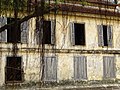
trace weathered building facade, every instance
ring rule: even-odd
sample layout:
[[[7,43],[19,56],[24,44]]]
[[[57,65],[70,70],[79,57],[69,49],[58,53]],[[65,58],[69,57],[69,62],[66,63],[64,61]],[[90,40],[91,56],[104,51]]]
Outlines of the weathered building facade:
[[[120,31],[119,33],[120,27],[120,18],[119,20],[120,13],[116,9],[113,3],[95,3],[95,6],[91,6],[79,4],[74,4],[69,3],[65,4],[58,4],[59,9],[55,15],[53,12],[44,15],[44,20],[43,24],[41,31],[39,31],[41,22],[35,18],[32,18],[27,21],[23,22],[20,26],[16,26],[20,29],[13,31],[14,27],[12,27],[0,33],[0,85],[7,83],[18,83],[37,82],[41,81],[41,76],[43,81],[59,82],[64,80],[65,81],[92,81],[99,80],[97,81],[110,80],[119,80],[120,78],[120,41],[119,43],[120,37]],[[0,19],[0,27],[10,23],[15,20],[12,18],[7,18],[2,16]],[[41,59],[43,59],[44,63],[41,62]],[[40,43],[42,39],[42,44]],[[13,42],[18,42],[16,43]]]

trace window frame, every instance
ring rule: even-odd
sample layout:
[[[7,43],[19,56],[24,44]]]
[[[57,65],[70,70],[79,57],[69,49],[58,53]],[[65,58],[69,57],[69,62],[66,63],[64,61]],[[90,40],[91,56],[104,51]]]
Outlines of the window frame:
[[[5,65],[6,63],[5,68],[5,81],[6,85],[8,83],[14,83],[12,82],[17,83],[23,83],[24,81],[24,70],[23,61],[23,57],[21,56],[7,56],[6,58],[6,62]],[[17,57],[21,59],[21,80],[19,81],[7,81],[6,75],[7,69],[7,58],[10,58],[8,57],[13,57],[17,58]]]
[[[114,56],[103,56],[103,79],[115,79],[116,78],[116,64],[115,64],[115,57]],[[110,67],[109,65],[111,65],[111,61],[113,66],[111,66],[111,68]],[[107,64],[107,66],[105,64]],[[107,72],[109,72],[107,73]],[[112,69],[111,68],[112,68]],[[108,69],[108,70],[107,70]]]
[[[73,57],[73,61],[74,61],[73,67],[74,67],[74,81],[83,81],[88,79],[87,70],[88,67],[87,67],[87,56],[75,56]],[[85,76],[79,76],[79,77],[76,77],[76,74],[78,76],[78,73],[80,75],[84,74]],[[79,67],[79,70],[82,70],[82,73],[77,71]],[[81,68],[80,64],[83,65],[82,69]],[[83,73],[83,71],[86,71]],[[84,60],[84,61],[83,61]],[[82,64],[81,63],[82,63]],[[84,63],[84,64],[83,64]],[[76,64],[77,64],[77,65]],[[79,65],[79,66],[78,65]]]
[[[100,24],[102,25],[97,25],[97,32],[98,36],[97,34],[98,38],[98,46],[101,47],[113,47],[113,26],[111,25],[106,25]],[[104,39],[103,30],[103,26],[107,26],[107,45],[104,45]],[[109,29],[108,30],[108,28],[109,28]]]
[[[13,26],[12,26],[12,30],[11,30],[11,28],[10,29],[7,29],[7,43],[21,43],[21,27],[20,27],[21,25],[18,25],[19,26],[19,28],[13,28]],[[12,18],[12,17],[7,17],[7,24],[11,24],[11,23],[15,22],[15,18]],[[16,32],[15,32],[12,34],[12,30]],[[9,35],[8,32],[12,35],[8,36]],[[14,36],[14,33],[16,33],[16,36]],[[9,38],[12,36],[12,38],[11,39],[8,39]],[[17,38],[16,40],[15,39],[13,40],[13,38]],[[20,36],[18,39],[17,36]],[[19,18],[16,19],[19,20]],[[9,20],[9,23],[8,23],[8,20]],[[18,29],[18,30],[15,30],[15,29]],[[11,20],[13,20],[13,22]],[[9,32],[9,30],[11,31]],[[19,32],[17,32],[19,30]],[[14,36],[14,37],[13,36]]]
[[[86,26],[85,22],[79,22],[73,21],[75,22],[71,22],[69,23],[70,31],[70,37],[71,45],[74,46],[86,46],[86,29],[85,25]],[[75,44],[75,28],[74,24],[83,24],[84,25],[84,44]]]
[[[48,82],[57,82],[57,72],[58,74],[57,70],[58,64],[58,60],[56,56],[45,56],[44,59],[44,75],[43,73],[44,76],[43,81]],[[53,76],[53,74],[52,72],[53,77],[54,75],[55,76],[53,80],[53,78],[49,78],[48,79],[47,74],[50,75],[48,72],[47,71],[48,66],[46,66],[48,62],[47,62],[50,58],[51,61],[54,60],[55,64],[54,62],[55,66],[52,67],[56,67],[57,68],[53,68],[54,73],[55,72]],[[53,63],[51,64],[53,65]],[[52,68],[48,68],[50,69]],[[53,59],[53,58],[54,58],[55,59]],[[50,65],[49,64],[49,66],[50,66]],[[52,70],[50,70],[50,71],[51,71]],[[46,72],[47,72],[47,73],[46,74]],[[52,76],[50,76],[50,77],[51,77]]]
[[[48,45],[54,45],[55,43],[55,31],[56,29],[54,25],[55,25],[55,21],[53,20],[45,20],[42,22],[46,21],[50,21],[51,23],[51,40],[49,44],[44,43],[44,40],[43,42],[43,44]],[[35,32],[36,36],[36,43],[39,44],[37,45],[42,44],[42,42],[39,40],[41,39],[40,35],[41,31],[37,31]],[[36,27],[38,23],[39,25],[40,23],[39,19],[38,22],[36,19]],[[44,31],[43,30],[43,32],[44,32]],[[43,35],[43,37],[44,37],[44,36]]]
[[[20,32],[20,41],[14,43],[23,43],[23,44],[27,44],[28,43],[28,38],[29,38],[29,22],[28,22],[30,20],[26,21],[20,24],[20,31],[19,32]],[[13,43],[13,42],[8,42],[8,39],[7,39],[8,38],[8,35],[7,34],[8,32],[7,29],[6,29],[0,33],[0,37],[1,37],[0,43]],[[27,24],[26,27],[28,28],[26,30],[24,29],[24,31],[26,31],[27,33],[25,34],[27,38],[26,39],[25,42],[22,40],[22,32],[23,30],[22,30],[22,25],[23,23],[27,22]],[[2,22],[0,22],[2,26],[7,24],[8,21],[7,21],[8,18],[12,18],[12,17],[0,17],[0,19],[2,19],[2,18],[5,19],[5,21],[4,24],[2,25]],[[3,34],[3,33],[5,33]],[[4,36],[2,37],[2,36]],[[2,21],[2,20],[1,20]],[[24,28],[24,27],[23,27]],[[5,39],[4,39],[5,38]]]

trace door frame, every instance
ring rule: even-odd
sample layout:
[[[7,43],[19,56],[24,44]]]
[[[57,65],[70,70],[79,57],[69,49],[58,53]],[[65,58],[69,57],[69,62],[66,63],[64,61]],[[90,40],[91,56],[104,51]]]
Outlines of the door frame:
[[[14,56],[19,58],[20,57],[21,59],[21,78],[23,78],[19,81],[13,81],[15,80],[11,81],[7,81],[7,58],[10,57],[15,57],[13,56],[8,56],[6,57],[5,66],[5,84],[10,83],[22,83],[24,80],[24,76],[23,65],[23,61],[22,56],[16,56]]]

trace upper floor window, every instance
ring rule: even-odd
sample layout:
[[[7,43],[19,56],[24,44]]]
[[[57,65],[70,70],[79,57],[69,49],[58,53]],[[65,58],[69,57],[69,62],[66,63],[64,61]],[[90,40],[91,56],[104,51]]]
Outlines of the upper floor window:
[[[11,25],[8,29],[1,32],[0,33],[0,42],[17,43],[21,43],[19,42],[23,43],[27,43],[28,41],[28,33],[29,27],[28,29],[29,24],[28,26],[28,21],[25,21],[19,25],[14,26],[16,25]],[[0,17],[0,27],[4,26],[6,24],[10,24],[15,22],[15,19],[13,18]]]
[[[7,30],[7,42],[12,43],[16,43],[21,42],[21,37],[20,24],[15,26],[14,25],[10,26]],[[15,18],[7,18],[7,24],[9,24],[15,22]]]
[[[51,39],[52,35],[51,34],[51,21],[44,21],[43,24],[43,43],[46,44],[51,44],[52,40]]]
[[[81,23],[70,23],[71,37],[71,41],[72,45],[85,45],[85,24]]]
[[[55,35],[54,30],[54,24],[55,26],[54,21],[43,21],[43,31],[42,33],[42,28],[40,28],[40,21],[38,21],[36,22],[37,34],[36,32],[37,37],[36,35],[37,44],[43,43],[44,44],[54,44],[54,33]],[[43,34],[43,35],[42,36],[42,34]]]
[[[112,47],[112,39],[113,35],[112,30],[112,26],[103,25],[99,25],[97,26],[98,28],[98,45],[101,46],[108,46]]]

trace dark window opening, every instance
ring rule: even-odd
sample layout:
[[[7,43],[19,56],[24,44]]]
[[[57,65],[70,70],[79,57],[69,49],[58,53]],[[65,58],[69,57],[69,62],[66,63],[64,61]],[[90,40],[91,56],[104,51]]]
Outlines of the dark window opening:
[[[43,43],[46,44],[51,44],[51,21],[44,21],[43,26]]]
[[[22,69],[21,65],[22,67],[21,62],[21,57],[7,57],[6,66],[6,71],[5,75],[6,79],[6,82],[13,82],[14,81],[15,82],[22,81]]]
[[[104,46],[108,46],[107,33],[107,26],[103,25],[103,34]]]
[[[80,24],[76,23],[74,24],[75,32],[75,45],[85,45],[85,25],[84,24]]]
[[[19,43],[21,40],[21,34],[20,25],[16,25],[16,27],[14,24],[13,26],[9,26],[11,27],[7,29],[7,42],[12,43]],[[7,18],[7,24],[13,23],[15,20],[14,18]]]

